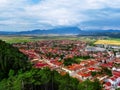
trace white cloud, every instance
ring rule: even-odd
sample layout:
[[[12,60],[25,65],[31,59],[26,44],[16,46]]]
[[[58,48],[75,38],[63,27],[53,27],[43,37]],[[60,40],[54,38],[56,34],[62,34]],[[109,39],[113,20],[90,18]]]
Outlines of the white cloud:
[[[105,19],[109,20],[113,18],[113,19],[119,16],[120,12],[119,11],[117,12],[112,13],[112,9],[111,12],[103,11],[101,10],[107,8],[109,9],[110,8],[119,9],[120,7],[119,2],[120,4],[120,0],[110,1],[112,0],[43,0],[36,4],[31,4],[31,2],[29,2],[33,0],[0,0],[0,25],[1,23],[0,28],[4,28],[2,26],[2,24],[6,25],[7,30],[15,29],[19,30],[19,28],[17,29],[19,26],[21,31],[22,30],[34,28],[46,28],[47,26],[51,27],[58,26],[76,26],[80,25],[81,26],[85,26],[80,24],[82,24],[82,22],[84,22],[101,19]],[[92,27],[94,26],[90,26],[86,24],[85,28],[86,27]],[[98,29],[102,27],[98,27],[97,25]],[[96,29],[96,25],[95,27]],[[105,27],[104,25],[103,27]],[[34,0],[33,1],[34,3]],[[107,15],[104,15],[105,14]],[[13,24],[15,25],[12,25]],[[13,27],[10,27],[11,26]]]

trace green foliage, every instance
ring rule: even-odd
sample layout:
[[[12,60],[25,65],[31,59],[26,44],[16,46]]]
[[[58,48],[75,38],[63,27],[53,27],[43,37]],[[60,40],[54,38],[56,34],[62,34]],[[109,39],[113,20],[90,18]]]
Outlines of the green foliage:
[[[9,77],[14,76],[14,70],[10,70],[8,74]]]
[[[86,60],[91,58],[93,57],[87,56],[76,56],[73,58],[69,58],[65,59],[63,64],[66,66],[74,64],[74,63],[79,64],[81,60]]]
[[[12,45],[8,44],[3,41],[0,40],[0,80],[4,78],[6,78],[11,74],[15,74],[19,71],[18,70],[22,69],[20,70],[24,71],[28,68],[25,66],[29,66],[27,60],[28,60],[27,56],[26,56],[20,52],[19,51],[18,49],[13,47]]]
[[[76,58],[74,59],[78,58],[84,60],[90,59],[94,57],[88,56],[77,56],[73,58]]]
[[[79,63],[77,61],[72,58],[67,58],[69,59],[65,59],[63,64],[66,66],[71,65],[74,63]]]
[[[101,88],[100,84],[98,80],[96,80],[93,82],[92,82],[89,80],[83,81],[85,82],[80,82],[75,78],[70,77],[69,74],[67,74],[63,76],[62,76],[56,71],[51,71],[50,69],[46,68],[42,69],[32,69],[23,73],[20,73],[16,76],[10,77],[7,79],[3,79],[0,83],[0,90],[32,90],[30,89],[35,90],[101,90]]]
[[[91,72],[91,74],[93,77],[97,75],[99,73],[95,72]]]
[[[7,79],[3,79],[0,83],[0,90],[7,90],[7,87],[6,89],[7,85]]]
[[[120,88],[119,88],[115,90],[120,90]]]
[[[98,80],[97,79],[93,82],[92,82],[89,80],[84,81],[84,82],[79,84],[78,86],[78,90],[101,90],[102,88]]]
[[[112,71],[107,68],[102,68],[102,73],[106,73],[107,75],[112,76]]]

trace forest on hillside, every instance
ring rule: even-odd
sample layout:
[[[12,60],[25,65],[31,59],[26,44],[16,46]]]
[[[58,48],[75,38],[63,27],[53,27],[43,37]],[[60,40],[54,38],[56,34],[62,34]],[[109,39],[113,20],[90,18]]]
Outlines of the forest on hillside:
[[[16,75],[20,69],[22,71],[28,70],[27,69],[26,65],[29,66],[28,64],[28,60],[27,56],[21,53],[21,51],[20,53],[18,49],[7,43],[5,43],[5,42],[0,40],[0,80],[4,78],[8,78],[10,70],[13,70],[15,73]]]

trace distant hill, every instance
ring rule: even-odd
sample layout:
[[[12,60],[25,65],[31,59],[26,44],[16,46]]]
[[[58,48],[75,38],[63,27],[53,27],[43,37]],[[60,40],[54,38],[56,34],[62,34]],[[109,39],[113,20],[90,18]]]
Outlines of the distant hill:
[[[17,34],[38,34],[42,35],[55,34],[63,35],[64,34],[79,34],[81,30],[79,28],[75,27],[62,27],[53,29],[46,30],[42,30],[38,29],[30,31],[24,31],[16,33]]]
[[[45,30],[43,30],[37,29],[28,31],[14,32],[8,32],[0,31],[0,35],[42,35],[55,34],[63,35],[68,34],[77,34],[78,35],[79,34],[81,30],[79,28],[75,27],[61,27],[57,28]]]
[[[107,30],[82,30],[77,27],[57,27],[57,28],[45,30],[41,30],[39,29],[27,31],[15,32],[8,32],[0,31],[0,35],[47,35],[51,34],[64,35],[71,35],[86,36],[104,36],[115,37],[120,38],[120,30],[111,30],[113,29]]]
[[[107,36],[116,38],[120,38],[120,30],[88,30],[86,31],[82,31],[81,34],[80,32],[78,36]]]
[[[0,35],[11,35],[16,33],[17,32],[12,32],[4,31],[0,31]]]

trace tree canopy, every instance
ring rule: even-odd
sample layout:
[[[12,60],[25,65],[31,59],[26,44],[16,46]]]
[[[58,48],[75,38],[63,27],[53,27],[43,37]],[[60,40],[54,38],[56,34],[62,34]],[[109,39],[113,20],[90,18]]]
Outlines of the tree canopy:
[[[0,83],[0,90],[101,90],[101,88],[100,84],[98,80],[96,80],[93,82],[89,81],[91,80],[87,80],[83,82],[78,81],[76,78],[73,78],[68,75],[70,74],[66,74],[63,76],[56,71],[52,71],[48,68],[43,68],[45,69],[32,69],[23,73],[20,73],[16,76],[12,76],[7,79],[2,80]]]
[[[25,70],[28,68],[26,67],[30,65],[28,65],[28,60],[27,56],[20,52],[19,51],[18,49],[7,43],[5,43],[5,42],[0,40],[0,80],[4,78],[6,78],[10,75],[8,75],[11,69],[12,71],[13,69],[15,75],[20,69],[24,71]]]

